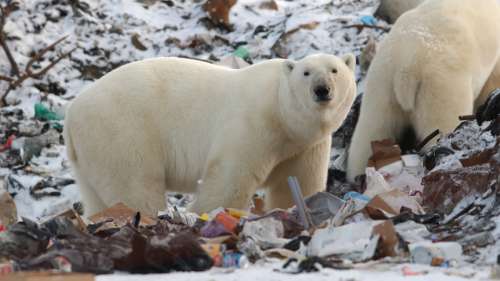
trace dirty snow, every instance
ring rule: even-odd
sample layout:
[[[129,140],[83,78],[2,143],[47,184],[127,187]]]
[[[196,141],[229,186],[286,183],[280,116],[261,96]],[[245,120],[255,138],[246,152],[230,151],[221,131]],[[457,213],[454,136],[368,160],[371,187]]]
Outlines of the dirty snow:
[[[389,280],[394,281],[402,280],[423,281],[431,280],[436,281],[488,280],[489,268],[476,268],[468,267],[457,269],[451,269],[441,270],[427,266],[416,265],[412,264],[382,265],[369,265],[367,269],[359,270],[340,270],[324,269],[320,272],[303,274],[290,274],[275,272],[280,269],[281,262],[275,262],[251,267],[247,269],[239,269],[235,271],[229,271],[216,268],[202,273],[182,273],[160,274],[138,275],[101,275],[96,277],[95,281],[133,281],[137,280],[146,281],[160,280],[193,281],[197,280],[240,281],[253,281],[257,280],[276,281],[281,280],[298,281],[321,280],[330,281],[344,281],[348,280],[363,281],[385,281]],[[411,272],[418,274],[413,276],[404,276],[405,267],[409,268]]]

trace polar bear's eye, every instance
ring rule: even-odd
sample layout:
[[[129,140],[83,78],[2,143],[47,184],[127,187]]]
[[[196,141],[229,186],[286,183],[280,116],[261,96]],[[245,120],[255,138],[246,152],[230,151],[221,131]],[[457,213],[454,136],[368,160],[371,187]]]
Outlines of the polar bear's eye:
[[[336,68],[334,68],[330,71],[335,74],[338,72]]]
[[[310,72],[309,74],[309,71],[305,71],[304,74],[304,76],[309,76]]]

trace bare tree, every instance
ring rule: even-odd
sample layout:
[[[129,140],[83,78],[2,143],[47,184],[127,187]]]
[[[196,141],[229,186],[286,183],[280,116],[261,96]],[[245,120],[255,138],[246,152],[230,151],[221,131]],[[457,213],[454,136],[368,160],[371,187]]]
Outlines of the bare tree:
[[[24,71],[21,71],[11,52],[7,43],[7,36],[4,30],[4,26],[7,18],[10,14],[18,8],[18,3],[15,1],[8,1],[5,6],[0,5],[0,45],[4,52],[11,66],[10,72],[10,76],[6,76],[0,75],[0,81],[6,81],[8,84],[7,89],[2,93],[0,93],[0,107],[4,106],[7,104],[5,99],[9,92],[22,84],[26,80],[30,78],[35,79],[40,79],[53,67],[60,61],[70,55],[70,54],[74,49],[71,50],[58,56],[47,65],[38,71],[34,71],[32,67],[35,62],[39,62],[47,52],[54,50],[55,46],[66,39],[67,35],[35,53],[25,66]]]

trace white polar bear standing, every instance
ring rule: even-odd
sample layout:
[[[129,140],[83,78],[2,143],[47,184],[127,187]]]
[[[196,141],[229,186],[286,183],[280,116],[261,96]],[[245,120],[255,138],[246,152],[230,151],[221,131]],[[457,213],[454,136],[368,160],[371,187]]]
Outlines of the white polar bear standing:
[[[367,160],[371,154],[370,141],[390,138],[400,141],[404,132],[409,129],[414,130],[417,140],[421,140],[437,128],[443,133],[452,131],[458,124],[458,116],[472,114],[475,107],[481,104],[493,88],[500,85],[500,64],[497,64],[500,53],[500,19],[499,6],[496,0],[428,0],[416,8],[403,14],[380,45],[367,74],[366,88],[362,103],[359,119],[349,151],[347,167],[347,175],[349,180],[364,172]]]
[[[120,201],[144,212],[153,213],[165,207],[164,191],[197,192],[197,199],[192,209],[197,212],[205,212],[220,206],[244,208],[258,187],[269,187],[270,207],[290,207],[293,203],[287,184],[287,176],[296,175],[306,196],[325,188],[330,154],[331,133],[339,127],[348,113],[356,94],[354,74],[355,58],[351,53],[342,58],[331,55],[318,54],[296,61],[275,59],[237,70],[193,60],[174,58],[156,58],[128,64],[113,71],[97,81],[78,96],[69,107],[66,115],[65,134],[68,154],[80,188],[86,216]]]

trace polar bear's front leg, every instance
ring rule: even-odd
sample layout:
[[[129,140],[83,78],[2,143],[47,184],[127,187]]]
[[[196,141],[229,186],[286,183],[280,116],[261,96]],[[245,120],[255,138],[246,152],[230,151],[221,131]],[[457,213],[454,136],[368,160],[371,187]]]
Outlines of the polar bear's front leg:
[[[363,97],[359,119],[356,125],[352,139],[348,149],[347,171],[347,179],[353,183],[356,176],[364,174],[369,158],[372,153],[371,146],[371,142],[387,139],[391,139],[396,141],[405,128],[409,125],[405,114],[401,109],[399,105],[389,99],[383,89],[376,89],[383,92],[376,92],[368,93]]]
[[[294,205],[290,189],[288,185],[288,177],[293,176],[297,177],[299,183],[304,196],[308,196],[320,191],[325,190],[327,178],[331,147],[331,138],[329,135],[326,139],[303,152],[291,158],[284,161],[277,166],[270,175],[266,185],[269,185],[266,203],[268,209],[277,208],[288,208]]]
[[[243,209],[249,206],[250,200],[257,188],[262,182],[266,172],[263,157],[261,161],[252,161],[249,157],[228,157],[211,160],[208,164],[205,173],[198,186],[198,190],[196,200],[190,209],[198,214],[210,211],[218,207],[229,207]],[[254,155],[252,159],[260,159]]]

